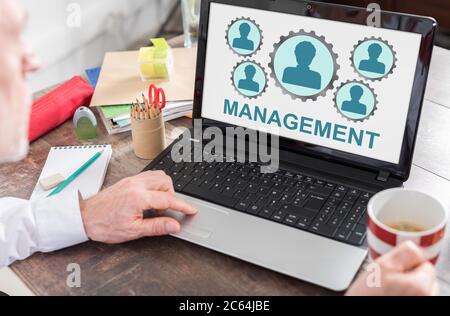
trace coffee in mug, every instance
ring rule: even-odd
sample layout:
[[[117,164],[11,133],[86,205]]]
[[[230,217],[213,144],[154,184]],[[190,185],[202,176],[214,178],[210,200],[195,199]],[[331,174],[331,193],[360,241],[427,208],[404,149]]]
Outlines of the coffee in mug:
[[[422,232],[427,230],[429,229],[424,226],[416,223],[405,221],[396,221],[398,222],[389,223],[385,223],[386,225],[395,230],[406,232]]]

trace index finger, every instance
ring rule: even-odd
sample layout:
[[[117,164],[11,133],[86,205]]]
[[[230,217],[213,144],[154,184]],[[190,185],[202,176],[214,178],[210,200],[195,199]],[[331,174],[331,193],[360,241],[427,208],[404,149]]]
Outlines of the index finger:
[[[399,272],[404,272],[409,271],[417,267],[423,263],[427,261],[424,252],[416,245],[412,241],[407,241],[399,246],[389,253],[380,258],[379,261]]]
[[[158,192],[152,191],[147,194],[148,203],[151,208],[157,210],[161,210],[161,211],[170,209],[176,211],[180,212],[186,215],[194,215],[198,212],[196,209],[186,202],[178,198],[174,195],[166,192]]]

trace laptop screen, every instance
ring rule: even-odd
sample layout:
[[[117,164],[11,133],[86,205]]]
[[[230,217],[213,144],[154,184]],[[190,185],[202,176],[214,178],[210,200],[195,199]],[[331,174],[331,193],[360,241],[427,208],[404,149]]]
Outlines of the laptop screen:
[[[371,27],[367,26],[215,3],[211,3],[203,94],[202,117],[209,119],[256,130],[273,133],[285,138],[399,165],[421,40],[420,34]]]

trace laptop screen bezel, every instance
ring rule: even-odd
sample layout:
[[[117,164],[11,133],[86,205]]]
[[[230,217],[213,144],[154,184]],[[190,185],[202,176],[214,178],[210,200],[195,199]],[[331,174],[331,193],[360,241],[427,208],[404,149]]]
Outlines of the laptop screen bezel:
[[[316,145],[280,137],[280,149],[303,154],[330,161],[375,172],[387,172],[400,180],[405,181],[409,178],[425,93],[426,86],[431,60],[437,23],[434,19],[425,17],[381,11],[381,27],[386,29],[417,33],[422,37],[407,120],[399,164],[394,164]],[[361,8],[332,4],[291,0],[202,0],[199,34],[196,79],[194,101],[194,110],[193,115],[194,119],[202,119],[204,127],[213,126],[223,128],[236,126],[202,117],[202,102],[208,38],[208,28],[211,3],[216,3],[263,10],[318,18],[362,25],[367,25],[367,19],[371,13],[365,8]]]

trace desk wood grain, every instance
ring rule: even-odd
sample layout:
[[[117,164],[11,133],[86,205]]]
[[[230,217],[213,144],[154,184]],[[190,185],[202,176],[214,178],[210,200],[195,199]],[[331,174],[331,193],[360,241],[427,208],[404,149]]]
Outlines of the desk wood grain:
[[[37,295],[305,295],[332,294],[319,288],[276,273],[171,237],[149,238],[123,245],[109,246],[91,242],[50,254],[37,254],[27,260],[15,264],[11,267]],[[76,144],[77,140],[71,123],[67,123],[33,144],[29,155],[25,161],[15,164],[4,165],[0,167],[0,196],[13,196],[26,199],[30,196],[51,146]],[[108,136],[102,126],[96,144],[111,143],[115,151],[106,177],[105,186],[109,186],[124,178],[138,173],[150,162],[138,159],[134,155],[129,134]],[[66,268],[69,263],[79,263],[82,269],[82,287],[78,289],[71,289],[66,286],[67,273]],[[166,124],[168,143],[180,135],[182,128],[191,126],[190,120],[184,118]]]
[[[121,245],[109,246],[91,242],[49,254],[36,254],[27,260],[15,263],[12,268],[36,294],[41,295],[333,295],[337,294],[315,286],[171,237],[145,239]],[[439,196],[450,207],[450,105],[450,51],[436,48],[433,62],[411,178],[404,186],[421,189]],[[30,196],[51,147],[57,145],[65,145],[77,143],[71,123],[67,123],[33,144],[27,159],[19,163],[0,166],[0,196],[12,196],[26,199]],[[149,162],[137,159],[133,153],[129,134],[108,136],[102,126],[96,143],[112,143],[114,153],[104,186],[110,186],[125,177],[137,174]],[[447,242],[438,267],[442,293],[450,296],[450,246]],[[66,287],[66,266],[71,263],[79,263],[82,270],[82,286],[79,290]],[[177,137],[181,131],[177,127],[190,127],[190,120],[180,119],[167,124],[168,142]]]

